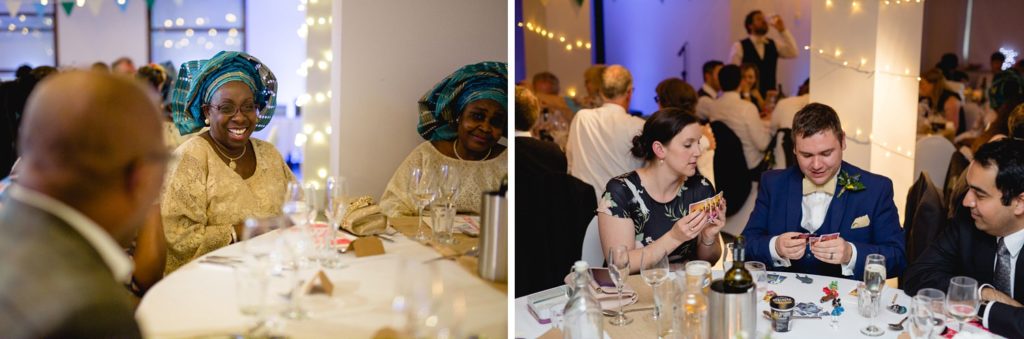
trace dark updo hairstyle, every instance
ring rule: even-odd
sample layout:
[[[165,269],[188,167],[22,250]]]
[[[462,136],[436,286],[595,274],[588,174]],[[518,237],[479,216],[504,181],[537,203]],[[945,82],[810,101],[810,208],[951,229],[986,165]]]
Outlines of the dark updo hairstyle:
[[[663,144],[668,144],[670,140],[678,134],[687,126],[696,123],[700,123],[698,117],[694,114],[692,109],[683,109],[670,107],[655,112],[645,123],[641,133],[633,138],[631,151],[632,155],[646,161],[653,160],[655,157],[652,146],[654,142],[660,142]]]

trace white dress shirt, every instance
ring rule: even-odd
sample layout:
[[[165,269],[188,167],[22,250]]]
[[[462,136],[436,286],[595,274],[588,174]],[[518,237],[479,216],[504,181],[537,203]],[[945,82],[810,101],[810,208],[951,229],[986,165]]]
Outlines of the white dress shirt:
[[[795,40],[788,30],[780,32],[781,39],[776,40],[774,39],[777,51],[780,58],[794,58],[798,56],[798,52]],[[735,41],[731,48],[729,59],[732,64],[741,65],[743,57],[743,49],[740,41]],[[749,37],[758,55],[763,59],[765,46],[768,38],[765,36],[750,35]]]
[[[702,96],[698,96],[697,102],[695,107],[695,111],[698,116],[703,119],[712,119],[711,115],[710,117],[712,104],[718,97],[718,92],[705,83],[702,87],[703,90],[711,95],[711,97]]]
[[[1007,291],[1010,298],[1014,298],[1014,289],[1017,273],[1017,256],[1021,254],[1021,246],[1024,246],[1024,229],[1021,229],[1008,236],[1002,240],[1010,252],[1010,291]],[[981,325],[985,326],[986,330],[988,327],[988,313],[993,307],[985,307],[985,313],[981,318]],[[997,260],[999,256],[999,249],[995,248],[995,259],[992,259],[992,271],[995,272],[995,260]],[[996,239],[997,243],[1000,240]]]
[[[59,218],[68,224],[79,233],[92,247],[96,249],[102,259],[111,270],[115,279],[120,282],[125,283],[130,281],[133,265],[124,250],[107,232],[86,216],[76,210],[57,200],[40,193],[18,185],[14,185],[8,191],[10,197],[21,202],[47,212]]]
[[[834,193],[820,192],[817,191],[809,194],[803,195],[801,202],[801,210],[802,212],[800,226],[812,234],[822,226]],[[779,267],[787,267],[791,266],[791,260],[780,257],[775,247],[778,235],[771,238],[769,245],[770,253],[772,257],[774,266]],[[841,266],[843,276],[853,276],[857,259],[857,251],[856,246],[851,243],[850,244],[852,250],[850,262]],[[839,172],[837,171],[836,175],[823,185],[830,187],[834,189]],[[808,250],[804,255],[811,255]],[[804,181],[808,181],[805,177]]]
[[[780,100],[776,105],[772,113],[771,123],[770,126],[771,130],[776,131],[782,128],[792,128],[792,123],[796,113],[809,103],[809,94],[804,94],[804,95],[792,97],[788,97]]]
[[[761,119],[756,106],[750,102],[742,99],[737,91],[730,91],[722,94],[713,104],[709,113],[712,120],[724,122],[737,136],[740,140],[748,168],[752,168],[760,162],[771,139],[771,133],[767,121]]]
[[[514,135],[514,137],[528,137],[532,138],[533,136],[531,132],[527,131],[515,130]]]
[[[629,115],[623,107],[613,103],[606,103],[600,107],[593,109],[583,109],[577,112],[571,124],[566,149],[567,160],[570,174],[593,186],[596,194],[595,199],[599,199],[609,180],[616,176],[635,170],[643,165],[643,161],[633,156],[630,151],[633,138],[641,132],[645,120]]]

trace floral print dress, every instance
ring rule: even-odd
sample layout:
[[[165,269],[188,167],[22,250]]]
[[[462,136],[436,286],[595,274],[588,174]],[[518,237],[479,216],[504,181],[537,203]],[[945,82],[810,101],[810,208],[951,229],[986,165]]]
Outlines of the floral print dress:
[[[597,212],[620,218],[627,218],[633,221],[635,238],[639,245],[646,246],[659,238],[672,229],[675,222],[688,214],[689,204],[711,197],[716,193],[715,188],[701,174],[696,174],[685,181],[674,198],[666,204],[655,201],[646,191],[637,172],[633,171],[614,178],[609,181],[599,203]],[[697,237],[682,244],[669,254],[670,262],[682,262],[697,259]]]

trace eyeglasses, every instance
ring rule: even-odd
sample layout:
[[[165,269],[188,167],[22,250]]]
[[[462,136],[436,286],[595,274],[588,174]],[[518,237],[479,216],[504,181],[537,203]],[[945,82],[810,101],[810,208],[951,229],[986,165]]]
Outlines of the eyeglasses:
[[[232,103],[224,103],[226,104],[216,105],[210,104],[210,106],[216,109],[220,114],[228,116],[230,118],[235,116],[239,112],[248,114],[256,111],[256,106],[252,103],[248,103],[238,106]]]
[[[654,99],[655,103],[660,103],[659,96],[654,96]]]

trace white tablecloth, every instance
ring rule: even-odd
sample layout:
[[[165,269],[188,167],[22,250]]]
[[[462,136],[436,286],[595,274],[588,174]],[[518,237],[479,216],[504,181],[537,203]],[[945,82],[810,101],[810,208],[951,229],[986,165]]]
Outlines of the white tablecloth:
[[[814,282],[805,284],[795,278],[793,273],[768,272],[788,276],[781,284],[767,284],[764,291],[758,291],[757,338],[763,338],[771,330],[770,323],[760,314],[765,310],[769,310],[768,302],[762,299],[767,290],[774,291],[778,294],[794,297],[797,302],[813,302],[825,310],[832,310],[830,303],[819,303],[820,299],[825,293],[821,290],[832,281],[838,281],[838,289],[845,312],[839,317],[838,326],[833,328],[828,318],[816,319],[794,319],[791,325],[791,331],[786,333],[771,333],[771,338],[867,338],[859,332],[870,323],[868,319],[860,316],[857,311],[857,298],[848,294],[858,286],[860,281],[823,276],[810,275]],[[515,337],[520,338],[536,338],[549,330],[552,325],[542,325],[528,312],[526,296],[515,299]],[[876,325],[887,331],[881,338],[897,338],[900,332],[888,331],[887,324],[900,321],[904,316],[883,309],[875,321]],[[896,303],[909,307],[911,298],[898,289],[886,287],[881,300],[883,308],[889,305],[894,295],[898,295]],[[641,298],[636,305],[626,307],[627,309],[641,305],[650,305],[650,287],[634,276],[630,285],[641,293]],[[632,318],[652,316],[650,311],[629,313]],[[641,322],[635,321],[629,326],[646,326]],[[717,279],[724,273],[714,270],[713,274]],[[607,323],[604,326],[607,333],[612,326]],[[630,337],[621,335],[612,335],[613,338]],[[631,337],[645,337],[637,334]],[[635,333],[637,331],[620,331]],[[910,326],[908,321],[904,326]]]
[[[436,251],[398,235],[394,243],[384,242],[387,254],[360,258],[351,253],[343,255],[345,267],[338,269],[325,269],[335,286],[334,297],[314,297],[306,301],[307,309],[311,312],[310,319],[284,322],[284,333],[292,337],[307,338],[366,338],[387,325],[399,330],[405,319],[391,308],[397,285],[398,268],[401,257],[421,261],[440,256]],[[255,324],[255,320],[242,315],[237,307],[234,272],[231,267],[200,263],[196,260],[184,266],[166,277],[149,291],[141,302],[136,315],[146,337],[185,337],[203,335],[241,333]],[[462,327],[465,333],[490,338],[503,338],[507,336],[507,295],[493,287],[450,260],[437,261],[446,291],[455,291],[465,298],[466,318]],[[243,251],[239,243],[212,252],[208,255],[241,256]],[[274,295],[287,289],[287,278],[272,278],[270,289]],[[277,233],[270,233],[254,239],[268,241]],[[282,306],[283,298],[273,296],[269,299]],[[302,271],[302,276],[312,277],[316,270]],[[425,277],[420,279],[424,284],[429,280]]]

